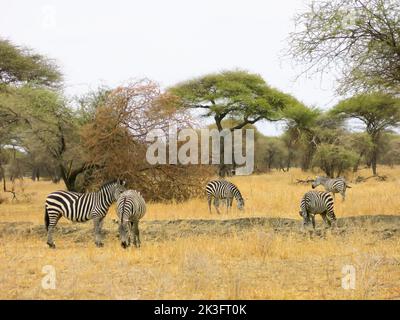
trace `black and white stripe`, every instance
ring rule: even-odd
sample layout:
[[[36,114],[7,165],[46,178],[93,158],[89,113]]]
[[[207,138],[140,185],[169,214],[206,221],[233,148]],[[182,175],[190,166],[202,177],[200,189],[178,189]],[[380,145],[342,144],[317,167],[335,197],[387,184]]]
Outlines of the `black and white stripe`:
[[[93,218],[94,223],[95,241],[97,246],[102,246],[101,238],[100,234],[103,220],[106,215],[111,204],[117,200],[119,196],[125,189],[125,181],[117,180],[103,185],[98,192],[85,193],[81,193],[66,191],[56,191],[49,194],[46,199],[45,206],[45,223],[48,234],[47,243],[51,248],[55,248],[55,244],[52,237],[54,229],[59,219],[63,216],[72,221],[81,222],[85,222]]]
[[[313,189],[320,185],[324,186],[324,187],[327,192],[332,192],[334,196],[336,192],[337,193],[340,193],[344,202],[345,196],[346,188],[350,188],[352,187],[348,186],[344,178],[340,178],[332,179],[327,177],[317,176],[313,183],[312,182],[312,187]]]
[[[133,237],[133,242],[136,247],[140,247],[139,227],[138,226],[139,220],[145,215],[146,211],[146,205],[144,200],[140,193],[136,191],[132,190],[127,190],[121,194],[117,201],[117,212],[119,223],[119,231],[121,242],[122,247],[125,248],[130,245],[131,239]]]
[[[300,214],[303,218],[303,225],[306,226],[310,225],[310,222],[315,230],[315,215],[320,214],[324,221],[327,226],[331,226],[331,223],[336,221],[336,217],[334,213],[334,203],[332,195],[330,193],[321,191],[308,191],[303,197],[301,201],[300,208]]]
[[[233,199],[234,197],[237,202],[237,206],[239,210],[244,210],[244,200],[237,186],[230,182],[225,180],[213,180],[208,183],[206,187],[206,191],[209,210],[211,214],[211,203],[214,198],[214,206],[219,214],[220,212],[218,208],[219,206],[219,201],[222,200],[226,201],[227,212],[232,205]]]

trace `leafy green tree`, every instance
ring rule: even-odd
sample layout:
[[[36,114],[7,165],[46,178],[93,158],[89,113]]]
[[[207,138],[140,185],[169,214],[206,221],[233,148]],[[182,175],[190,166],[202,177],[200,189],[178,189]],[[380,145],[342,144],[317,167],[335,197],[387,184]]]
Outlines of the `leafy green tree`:
[[[8,94],[0,95],[0,109],[12,115],[17,119],[17,123],[12,129],[12,134],[19,139],[18,146],[27,152],[35,152],[31,149],[36,146],[38,152],[43,151],[49,158],[49,163],[55,162],[58,168],[60,174],[68,190],[77,190],[75,183],[77,176],[87,169],[86,163],[82,161],[82,150],[80,146],[79,125],[78,119],[75,113],[66,104],[63,97],[56,91],[50,90],[46,88],[32,87],[27,85],[19,88],[8,88]]]
[[[51,90],[60,86],[62,78],[61,74],[57,66],[53,61],[42,55],[36,53],[28,48],[16,46],[8,40],[0,39],[0,152],[5,151],[12,146],[20,149],[23,144],[29,145],[31,149],[34,144],[32,140],[32,132],[23,132],[29,122],[27,115],[27,110],[33,116],[40,114],[44,115],[39,108],[31,108],[31,103],[35,103],[36,98],[43,97],[43,92],[48,90],[48,98],[51,94]],[[20,173],[20,159],[13,158],[10,165],[12,169],[11,176],[18,176]],[[45,104],[50,100],[47,99],[40,101]],[[39,94],[34,99],[37,92]],[[26,141],[30,138],[30,142]],[[4,164],[0,162],[0,166]]]
[[[309,169],[314,151],[317,144],[315,132],[318,118],[321,114],[320,110],[314,108],[310,108],[301,103],[294,103],[282,110],[282,116],[286,124],[286,134],[285,139],[288,150],[287,170],[289,170],[292,160],[294,145],[303,144],[303,154],[302,169],[305,170]]]
[[[322,144],[318,146],[312,162],[314,167],[318,167],[325,172],[326,175],[330,177],[338,177],[344,173],[347,170],[354,166],[357,159],[357,154],[350,150],[342,146],[329,144]]]
[[[9,41],[0,38],[0,85],[13,85],[34,84],[48,86],[54,86],[60,83],[61,79],[61,74],[53,61],[42,55],[35,53],[31,49],[16,46]]]
[[[290,36],[290,56],[297,62],[306,67],[304,72],[317,72],[325,75],[329,71],[339,71],[340,86],[338,91],[347,92],[359,89],[391,90],[399,94],[400,82],[400,2],[396,0],[314,0],[309,3],[307,10],[295,16],[296,30]]]
[[[366,133],[370,136],[373,145],[371,152],[371,164],[373,175],[377,175],[377,165],[379,154],[382,135],[386,130],[397,127],[400,123],[400,99],[388,94],[380,93],[371,93],[358,95],[340,102],[329,112],[333,115],[338,115],[344,118],[348,118],[357,119],[364,124]]]
[[[399,165],[400,163],[400,137],[398,134],[390,133],[386,135],[387,144],[382,156],[381,163],[388,165],[392,167],[395,165]]]
[[[234,119],[236,124],[229,128],[231,130],[240,129],[249,124],[253,124],[264,119],[271,121],[275,121],[279,119],[280,115],[279,111],[295,100],[291,97],[279,91],[268,86],[262,77],[256,74],[252,74],[246,71],[234,70],[236,71],[226,71],[210,74],[181,83],[167,90],[181,98],[183,108],[205,111],[203,117],[213,117],[217,128],[221,132],[223,129],[222,121],[226,119]],[[224,158],[223,137],[221,137],[220,157],[221,163],[219,170],[219,175],[224,176],[228,170],[228,166],[224,165]]]
[[[266,139],[264,151],[264,160],[266,164],[268,172],[275,167],[275,168],[284,170],[285,164],[285,159],[287,159],[287,151],[284,143],[281,138],[277,137],[270,137]]]
[[[95,120],[96,111],[100,107],[105,105],[107,100],[108,95],[113,91],[105,86],[101,86],[84,94],[75,98],[76,105],[76,114],[78,118],[81,125],[84,125]]]
[[[358,156],[353,168],[353,172],[357,172],[360,165],[363,159],[370,159],[371,152],[373,149],[373,143],[371,140],[371,138],[367,133],[363,132],[356,132],[358,133],[353,133],[347,136],[348,140],[344,142],[348,145],[348,148],[352,149],[354,152],[358,154]]]

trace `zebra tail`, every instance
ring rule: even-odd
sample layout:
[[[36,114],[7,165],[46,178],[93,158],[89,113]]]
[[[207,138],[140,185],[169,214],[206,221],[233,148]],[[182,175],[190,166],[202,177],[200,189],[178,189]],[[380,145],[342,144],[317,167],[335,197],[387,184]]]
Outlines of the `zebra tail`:
[[[49,224],[50,220],[49,222],[49,217],[47,209],[47,206],[45,206],[45,213],[44,217],[45,223],[46,231],[48,231]]]

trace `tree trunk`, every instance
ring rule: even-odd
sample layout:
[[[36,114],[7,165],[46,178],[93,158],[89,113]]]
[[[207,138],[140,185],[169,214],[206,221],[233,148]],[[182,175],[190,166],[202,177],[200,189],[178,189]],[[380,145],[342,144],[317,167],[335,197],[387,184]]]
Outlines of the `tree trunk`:
[[[290,150],[288,153],[288,156],[286,165],[286,169],[287,173],[289,171],[291,167],[291,163],[293,154]]]
[[[83,172],[85,170],[85,166],[83,166],[69,173],[67,173],[67,170],[61,163],[59,167],[60,168],[61,176],[63,180],[68,191],[78,191],[76,188],[76,180],[79,174]]]
[[[371,161],[371,166],[373,174],[375,177],[377,174],[377,164],[379,148],[379,142],[380,138],[379,133],[373,133],[371,136],[373,144],[374,145],[372,150]]]
[[[220,157],[219,162],[220,160],[219,167],[219,173],[218,171],[219,177],[223,178],[227,175],[228,171],[227,165],[225,164],[224,153],[224,138],[220,135],[219,139],[220,139],[219,151]],[[220,132],[223,130],[221,122],[221,120],[219,117],[215,117],[216,125],[219,132]]]
[[[363,153],[362,152],[359,156],[359,157],[356,162],[354,166],[353,167],[353,171],[354,173],[357,172],[362,158],[363,157]]]
[[[219,175],[222,179],[223,178],[227,175],[227,168],[224,162],[224,142],[222,137],[220,137],[220,156],[219,171]]]
[[[372,155],[371,162],[371,166],[373,174],[375,177],[377,174],[377,152],[378,151],[374,150]]]

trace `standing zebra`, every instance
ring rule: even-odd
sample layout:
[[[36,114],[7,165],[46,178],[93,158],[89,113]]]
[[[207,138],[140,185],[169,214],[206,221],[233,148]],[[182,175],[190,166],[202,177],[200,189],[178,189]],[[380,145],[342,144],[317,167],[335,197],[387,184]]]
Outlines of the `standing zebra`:
[[[225,180],[213,180],[208,183],[206,187],[206,191],[208,203],[209,211],[211,214],[211,202],[214,197],[214,206],[220,215],[219,206],[219,200],[225,200],[226,202],[227,211],[232,206],[233,198],[235,198],[237,202],[237,206],[239,210],[244,210],[244,200],[237,186],[230,182]]]
[[[133,242],[136,247],[140,247],[139,229],[138,225],[141,218],[145,215],[146,209],[146,205],[144,200],[140,193],[133,190],[127,190],[121,194],[117,201],[117,213],[119,220],[119,231],[121,242],[121,246],[125,248],[130,245],[131,237],[133,238]]]
[[[317,187],[319,185],[323,185],[326,191],[328,192],[332,192],[334,197],[336,193],[340,193],[344,202],[345,196],[346,188],[351,188],[346,182],[344,178],[341,178],[331,179],[327,177],[317,176],[313,183],[312,182],[312,187],[313,189]]]
[[[98,247],[104,246],[101,240],[101,231],[103,220],[106,215],[111,204],[117,200],[119,196],[125,189],[125,181],[117,180],[103,185],[98,192],[85,193],[81,193],[66,191],[56,191],[49,194],[46,199],[45,206],[45,221],[46,229],[48,233],[47,238],[47,243],[50,248],[55,248],[55,244],[53,240],[53,231],[59,219],[63,216],[72,221],[81,222],[85,222],[93,218],[94,223],[95,243]]]
[[[327,226],[330,227],[331,223],[335,223],[336,219],[334,212],[334,203],[332,195],[330,193],[321,191],[307,191],[304,195],[301,201],[299,214],[303,217],[303,227],[309,226],[311,222],[313,227],[315,230],[315,215],[320,214],[324,221]]]

